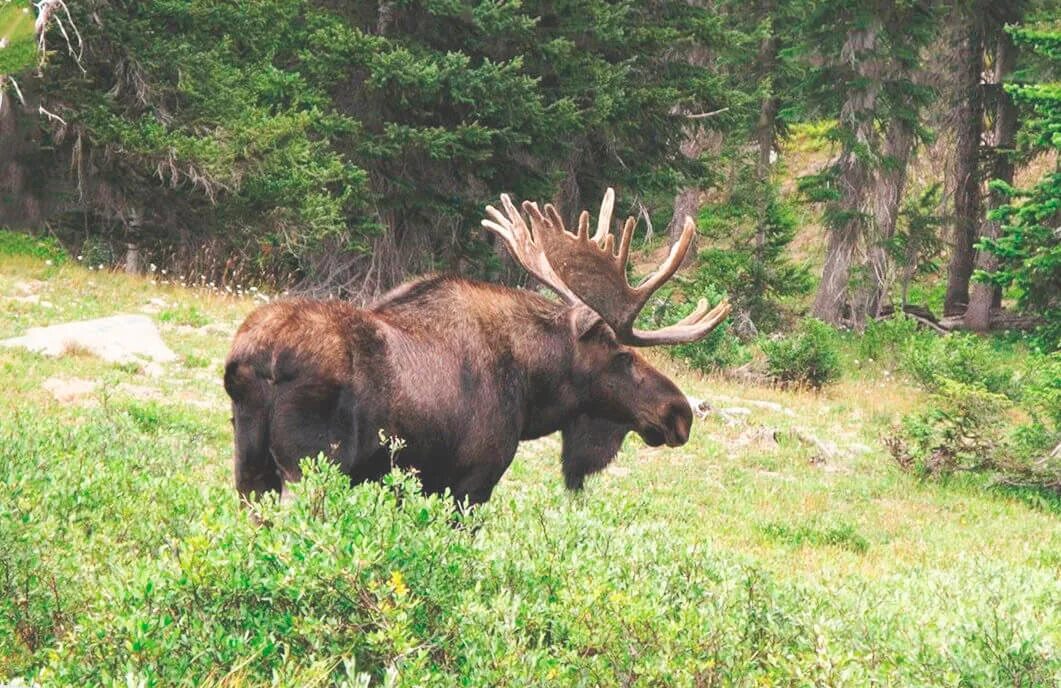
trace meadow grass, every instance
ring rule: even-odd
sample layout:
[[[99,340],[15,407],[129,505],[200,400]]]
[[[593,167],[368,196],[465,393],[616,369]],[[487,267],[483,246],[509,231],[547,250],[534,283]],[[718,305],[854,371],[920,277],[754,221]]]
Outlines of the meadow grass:
[[[867,364],[821,392],[756,387],[691,372],[658,352],[653,357],[688,393],[732,412],[698,421],[687,446],[656,450],[631,437],[615,463],[574,496],[562,489],[557,436],[525,443],[491,500],[457,526],[448,501],[419,497],[407,476],[352,489],[329,467],[312,467],[292,502],[262,506],[268,528],[256,527],[238,505],[230,477],[232,430],[220,373],[231,335],[256,302],[217,292],[87,269],[75,262],[0,253],[0,338],[21,335],[29,327],[120,313],[149,312],[180,359],[161,370],[112,364],[75,352],[57,359],[0,347],[0,681],[20,678],[46,685],[304,685],[1052,686],[1061,681],[1061,531],[1056,505],[990,489],[973,475],[926,483],[898,470],[879,439],[898,418],[923,404],[926,395],[910,382]],[[43,386],[48,379],[95,381],[94,391],[61,404]]]
[[[31,67],[36,57],[36,45],[34,29],[35,16],[27,0],[0,0],[0,41],[4,46],[0,51],[0,75],[17,73]]]

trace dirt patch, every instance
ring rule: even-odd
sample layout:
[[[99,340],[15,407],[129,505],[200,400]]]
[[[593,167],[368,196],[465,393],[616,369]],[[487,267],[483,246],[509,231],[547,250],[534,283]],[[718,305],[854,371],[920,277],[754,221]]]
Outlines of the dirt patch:
[[[66,404],[90,401],[93,405],[96,401],[94,395],[99,383],[88,379],[76,378],[50,377],[42,383],[42,388],[51,394],[58,402]]]

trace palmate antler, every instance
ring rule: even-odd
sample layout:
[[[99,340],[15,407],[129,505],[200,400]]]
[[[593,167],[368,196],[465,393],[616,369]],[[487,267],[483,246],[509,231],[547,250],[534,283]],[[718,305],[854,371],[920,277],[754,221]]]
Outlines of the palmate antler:
[[[530,228],[507,194],[501,196],[504,213],[491,206],[486,208],[489,218],[482,221],[483,226],[505,241],[511,253],[522,266],[571,305],[583,304],[594,311],[611,326],[620,340],[634,346],[687,343],[703,338],[729,314],[730,306],[725,299],[711,310],[706,299],[701,298],[695,311],[677,323],[654,331],[639,330],[633,326],[637,316],[653,293],[675,274],[690,248],[695,231],[693,220],[687,215],[681,236],[661,265],[636,287],[631,287],[625,275],[630,244],[636,222],[632,216],[626,220],[616,248],[615,237],[609,232],[614,204],[614,191],[610,187],[604,196],[594,235],[589,234],[590,213],[583,211],[580,215],[577,233],[569,233],[554,205],[546,204],[543,214],[536,203],[525,201],[522,206],[530,220]]]

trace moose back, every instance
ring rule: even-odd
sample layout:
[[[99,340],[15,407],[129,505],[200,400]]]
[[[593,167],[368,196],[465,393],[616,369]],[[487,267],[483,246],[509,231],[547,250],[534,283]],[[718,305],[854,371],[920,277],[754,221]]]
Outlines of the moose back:
[[[689,404],[676,385],[639,355],[635,347],[693,341],[707,335],[729,312],[725,301],[712,309],[702,300],[694,313],[675,325],[648,332],[633,328],[634,319],[652,293],[676,272],[696,231],[690,218],[665,262],[637,288],[628,285],[624,272],[635,221],[628,219],[618,239],[610,232],[614,193],[608,189],[594,234],[589,236],[589,215],[583,211],[576,232],[568,232],[554,207],[524,202],[522,213],[503,195],[503,211],[488,206],[484,226],[504,241],[520,265],[560,296],[559,303],[532,292],[448,276],[425,277],[400,286],[364,310],[342,301],[297,299],[274,302],[255,310],[238,330],[226,363],[224,383],[232,402],[235,437],[235,485],[247,499],[300,479],[299,460],[323,453],[356,483],[381,478],[390,468],[390,453],[379,441],[380,431],[406,440],[396,459],[400,466],[417,470],[426,492],[450,491],[457,500],[474,504],[487,500],[514,457],[519,441],[562,432],[562,468],[568,488],[581,489],[585,476],[605,468],[618,451],[627,432],[636,431],[649,445],[679,446],[687,441],[693,416]]]

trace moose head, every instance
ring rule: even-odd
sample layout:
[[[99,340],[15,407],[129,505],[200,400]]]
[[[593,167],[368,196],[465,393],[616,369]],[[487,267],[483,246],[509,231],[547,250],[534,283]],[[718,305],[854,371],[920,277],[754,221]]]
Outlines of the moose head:
[[[577,232],[568,231],[554,205],[546,204],[543,211],[536,203],[526,201],[521,205],[530,225],[506,194],[501,196],[503,211],[487,205],[483,226],[504,241],[514,258],[539,281],[557,293],[569,307],[566,313],[574,343],[570,372],[573,386],[585,395],[585,415],[635,430],[650,446],[680,446],[687,441],[693,414],[684,393],[636,352],[636,347],[693,342],[709,334],[726,316],[731,308],[725,299],[713,308],[702,298],[693,312],[676,324],[648,332],[635,327],[636,318],[654,292],[672,277],[686,257],[696,231],[692,218],[686,217],[681,235],[662,264],[636,287],[629,284],[626,268],[636,220],[628,217],[617,240],[611,231],[615,194],[610,187],[604,196],[595,230],[591,236],[589,212],[580,213]]]

